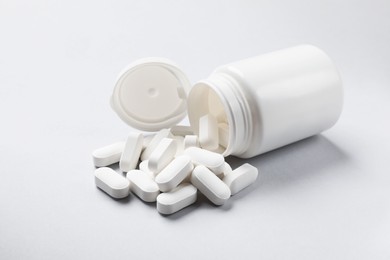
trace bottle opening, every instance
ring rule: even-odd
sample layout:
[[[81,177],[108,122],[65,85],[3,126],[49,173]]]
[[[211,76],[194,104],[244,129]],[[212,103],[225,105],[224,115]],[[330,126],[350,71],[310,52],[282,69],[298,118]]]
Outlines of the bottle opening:
[[[214,151],[222,154],[226,156],[230,154],[228,152],[230,136],[229,117],[224,100],[218,92],[211,86],[205,83],[200,82],[202,83],[198,83],[192,88],[187,100],[188,104],[188,114],[190,123],[194,131],[198,136],[199,132],[199,124],[200,118],[206,115],[211,115],[216,119],[218,127],[218,131],[219,147]]]

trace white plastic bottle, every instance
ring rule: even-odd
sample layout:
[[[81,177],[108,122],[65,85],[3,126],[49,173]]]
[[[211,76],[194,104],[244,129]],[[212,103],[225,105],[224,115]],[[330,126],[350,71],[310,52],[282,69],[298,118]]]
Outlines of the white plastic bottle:
[[[122,72],[117,81],[111,101],[112,106],[122,120],[139,130],[157,131],[163,128],[168,128],[181,121],[187,112],[192,127],[197,135],[200,118],[208,113],[217,118],[218,122],[228,126],[228,143],[221,151],[225,156],[234,155],[243,158],[252,157],[319,133],[331,127],[339,118],[342,108],[343,99],[341,78],[331,59],[319,48],[309,45],[302,45],[243,60],[219,67],[208,78],[197,83],[192,88],[184,73],[171,61],[160,58],[149,58],[135,62]]]
[[[309,45],[301,45],[225,65],[218,68],[212,73],[208,79],[198,82],[191,90],[188,97],[188,113],[191,125],[196,129],[201,116],[210,113],[227,122],[229,127],[229,141],[224,154],[230,154],[245,158],[252,157],[319,133],[333,126],[338,119],[342,109],[343,97],[341,80],[338,72],[331,60],[323,51],[316,47]]]

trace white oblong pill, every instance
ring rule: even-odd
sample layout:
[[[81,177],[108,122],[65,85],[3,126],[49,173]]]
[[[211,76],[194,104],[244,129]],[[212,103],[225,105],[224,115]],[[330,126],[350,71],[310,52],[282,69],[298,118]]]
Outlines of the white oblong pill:
[[[170,163],[156,176],[155,180],[159,187],[160,191],[166,192],[171,190],[177,186],[190,174],[193,169],[193,165],[189,156],[179,156]]]
[[[153,173],[158,173],[170,163],[173,159],[176,153],[177,145],[176,141],[172,139],[168,138],[163,138],[158,145],[154,150],[151,155],[150,155],[148,164],[150,171],[155,172]]]
[[[140,133],[130,133],[125,143],[125,144],[120,160],[119,164],[121,171],[126,172],[131,171],[129,170],[135,169],[138,163],[142,149],[143,143],[143,135]]]
[[[152,139],[148,145],[144,150],[141,155],[141,160],[147,160],[163,138],[171,137],[172,135],[169,129],[163,129],[154,135]]]
[[[251,184],[255,182],[258,176],[258,169],[255,167],[247,163],[245,163],[231,172],[226,174],[224,178],[223,177],[223,182],[227,184],[231,191],[232,196],[233,195],[237,193]]]
[[[202,165],[198,165],[200,166],[196,166],[191,175],[191,183],[212,202],[216,205],[222,205],[230,198],[231,194],[229,187],[212,172],[209,169]]]
[[[102,167],[95,170],[95,182],[96,186],[105,192],[112,197],[118,199],[126,197],[129,195],[129,182],[127,179],[120,175],[110,168],[106,167]]]
[[[197,165],[204,165],[216,174],[220,174],[224,169],[224,162],[225,164],[224,158],[221,154],[213,152],[196,147],[190,147],[190,148],[185,149],[184,154],[189,156],[194,164]]]
[[[191,126],[177,125],[176,125],[172,127],[171,128],[170,130],[173,135],[178,136],[182,136],[184,137],[186,135],[193,135],[193,131]]]
[[[146,202],[154,202],[160,192],[158,186],[150,176],[146,173],[140,170],[132,170],[127,173],[126,177],[130,182],[130,190],[135,194],[141,199]]]
[[[146,160],[142,161],[139,165],[139,170],[140,170],[148,174],[150,177],[154,179],[155,178],[155,174],[153,172],[149,170],[148,164],[148,160]]]
[[[184,138],[184,149],[186,149],[190,147],[199,147],[199,140],[197,135],[186,135]]]
[[[216,118],[209,114],[202,116],[199,120],[199,138],[200,146],[204,149],[210,150],[214,150],[218,148],[219,144],[218,131],[218,127]]]
[[[227,148],[229,140],[229,131],[228,124],[224,123],[219,123],[218,126],[218,130],[219,144],[224,147]]]
[[[102,167],[106,166],[119,162],[122,152],[124,148],[124,142],[118,142],[113,144],[102,147],[93,151],[92,154],[94,165],[97,167]]]
[[[192,184],[186,183],[178,186],[173,190],[169,192],[165,193],[161,193],[157,198],[157,210],[162,214],[172,214],[196,202],[197,196],[197,190]]]

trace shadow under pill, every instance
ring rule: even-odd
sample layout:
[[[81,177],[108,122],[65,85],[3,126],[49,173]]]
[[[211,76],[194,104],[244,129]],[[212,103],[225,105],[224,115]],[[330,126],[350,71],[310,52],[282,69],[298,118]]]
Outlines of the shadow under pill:
[[[226,211],[231,209],[232,205],[233,204],[229,202],[229,200],[223,205],[219,206],[215,205],[206,198],[203,194],[199,193],[198,192],[198,197],[196,202],[185,208],[179,211],[169,215],[160,214],[160,215],[169,220],[176,220],[184,217],[196,210],[202,207],[206,209],[207,210],[215,209],[216,210],[222,210]]]
[[[199,207],[200,206],[195,203],[178,211],[172,214],[167,215],[159,213],[160,215],[166,219],[171,220],[176,220],[184,217],[191,213]]]
[[[132,199],[130,197],[132,196],[130,195],[126,197],[121,199],[113,198],[111,198],[117,202],[117,203],[121,204],[125,204],[129,203]]]
[[[128,196],[124,198],[116,198],[112,197],[104,191],[98,187],[95,188],[99,191],[100,194],[101,192],[101,196],[112,201],[114,201],[119,204],[125,204],[129,203],[132,199],[130,198],[131,196],[131,194]]]

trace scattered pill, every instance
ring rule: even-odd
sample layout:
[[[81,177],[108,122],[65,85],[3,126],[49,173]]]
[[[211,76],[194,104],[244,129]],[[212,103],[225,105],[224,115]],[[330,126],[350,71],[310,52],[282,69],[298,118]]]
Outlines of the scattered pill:
[[[219,145],[218,131],[218,127],[216,118],[211,115],[207,114],[209,115],[202,116],[199,121],[199,139],[200,145],[203,149],[212,150],[217,149]]]
[[[183,136],[183,137],[187,135],[193,135],[193,131],[191,127],[189,126],[179,125],[178,125],[171,127],[171,129],[170,130],[173,135],[178,136]]]
[[[150,176],[146,173],[140,170],[132,170],[127,173],[126,177],[130,182],[130,190],[135,194],[141,199],[146,202],[154,202],[160,192],[158,186]]]
[[[237,193],[251,184],[255,182],[258,176],[258,169],[255,167],[247,163],[245,163],[231,172],[226,174],[223,179],[223,182],[230,188],[232,196],[233,195]]]
[[[118,199],[126,197],[129,195],[129,182],[127,179],[120,175],[110,168],[106,167],[102,167],[95,170],[95,182],[96,186],[105,192],[112,197]]]
[[[197,190],[192,184],[186,183],[178,186],[170,192],[165,193],[161,193],[157,198],[157,210],[162,214],[172,214],[196,202],[197,196]]]
[[[121,171],[126,172],[136,168],[142,150],[143,142],[143,135],[140,133],[130,133],[125,143],[125,144],[120,160],[119,164]]]
[[[162,129],[156,134],[154,136],[147,147],[144,150],[141,155],[141,161],[149,159],[150,156],[154,150],[158,145],[163,138],[171,137],[172,135],[169,129]]]
[[[200,166],[196,166],[192,173],[191,178],[191,183],[212,202],[216,205],[222,205],[230,198],[231,194],[229,187],[212,172],[209,169],[202,165],[198,165]]]
[[[171,162],[156,176],[155,180],[159,187],[160,191],[166,192],[171,190],[177,186],[190,174],[193,169],[193,165],[189,156],[179,156]]]
[[[199,136],[193,134],[192,129],[186,126],[176,126],[169,129],[164,129],[155,134],[145,136],[139,133],[131,133],[125,142],[118,142],[93,151],[92,155],[95,166],[100,167],[109,165],[118,162],[121,170],[127,173],[126,178],[107,167],[96,169],[95,174],[95,185],[112,197],[119,199],[128,196],[130,191],[146,202],[157,202],[157,210],[162,214],[172,214],[194,203],[197,197],[197,189],[216,205],[223,205],[229,198],[254,182],[258,175],[258,169],[248,164],[244,164],[233,171],[231,167],[224,159],[223,153],[228,145],[229,134],[228,123],[219,121],[211,115],[202,116],[199,123]],[[138,166],[136,171],[138,160],[142,159]]]
[[[118,142],[113,144],[94,150],[92,154],[94,165],[97,167],[102,167],[110,165],[119,162],[122,152],[124,148],[124,142]]]
[[[190,147],[199,147],[199,140],[197,135],[186,135],[184,138],[184,149],[186,149]]]
[[[166,166],[172,161],[176,153],[177,149],[177,144],[175,140],[168,138],[163,138],[150,156],[148,164],[149,170],[155,173],[159,173]]]
[[[189,156],[194,164],[197,165],[204,165],[216,174],[220,174],[224,169],[224,162],[225,164],[224,158],[221,154],[213,152],[196,147],[190,147],[190,148],[185,149],[184,154]]]
[[[218,124],[218,128],[219,144],[222,146],[226,148],[228,146],[229,138],[229,131],[228,124],[224,123],[220,123]]]

